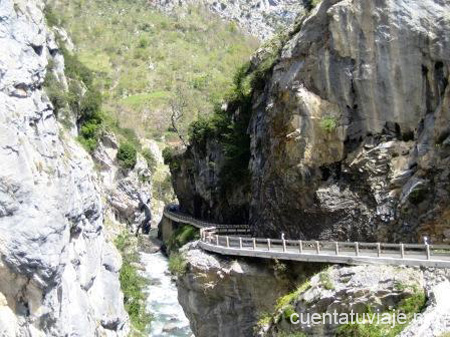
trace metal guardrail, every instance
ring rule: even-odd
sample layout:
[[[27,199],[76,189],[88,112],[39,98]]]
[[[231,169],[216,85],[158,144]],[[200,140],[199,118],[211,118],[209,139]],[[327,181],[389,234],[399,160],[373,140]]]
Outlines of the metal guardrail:
[[[226,255],[242,256],[312,262],[321,262],[351,264],[385,264],[450,268],[450,245],[406,244],[351,242],[317,241],[293,240],[282,240],[278,239],[249,237],[250,231],[248,225],[242,224],[237,225],[229,224],[216,224],[199,220],[187,215],[172,211],[166,208],[163,215],[174,221],[192,225],[200,229],[201,236],[200,241],[200,247],[205,250]]]

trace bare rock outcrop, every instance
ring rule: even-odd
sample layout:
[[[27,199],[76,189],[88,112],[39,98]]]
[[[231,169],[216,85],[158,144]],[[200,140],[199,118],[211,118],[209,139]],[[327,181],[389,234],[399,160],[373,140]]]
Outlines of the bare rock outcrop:
[[[417,240],[425,233],[432,236],[434,241],[447,241],[443,229],[436,226],[436,222],[443,222],[449,198],[448,171],[450,150],[446,142],[450,131],[448,94],[449,66],[448,16],[449,4],[441,1],[349,1],[324,0],[303,24],[300,30],[284,47],[266,89],[265,99],[256,108],[251,126],[252,150],[251,170],[253,174],[251,216],[254,228],[258,233],[284,230],[292,237],[309,237],[370,240]]]
[[[197,216],[208,217],[218,221],[249,222],[255,235],[278,237],[281,231],[289,238],[418,242],[426,235],[435,243],[450,241],[449,209],[450,125],[449,82],[450,48],[449,3],[437,0],[380,1],[362,0],[324,0],[304,19],[299,21],[282,45],[278,55],[253,92],[250,122],[243,132],[247,131],[250,139],[248,172],[251,182],[247,185],[236,181],[230,192],[220,189],[220,180],[227,169],[223,164],[224,150],[212,135],[204,147],[194,144],[173,164],[174,186],[182,208]],[[266,64],[263,53],[255,55],[256,63]],[[242,116],[242,109],[235,109],[232,121]]]
[[[0,108],[0,314],[0,336],[125,336],[129,329],[118,277],[121,260],[116,250],[105,238],[103,227],[103,208],[99,191],[96,186],[93,163],[88,155],[58,123],[52,107],[42,88],[48,60],[58,54],[53,36],[46,28],[42,11],[43,3],[39,1],[18,1],[6,0],[0,2]]]
[[[195,242],[184,247],[182,251],[187,264],[187,272],[179,276],[177,282],[179,301],[185,312],[190,322],[192,330],[197,337],[222,336],[253,336],[253,332],[259,317],[262,313],[271,311],[278,297],[290,290],[292,279],[303,280],[320,266],[305,266],[298,265],[287,271],[285,268],[277,268],[277,264],[265,261],[248,259],[228,259],[218,255],[208,254],[197,248]]]

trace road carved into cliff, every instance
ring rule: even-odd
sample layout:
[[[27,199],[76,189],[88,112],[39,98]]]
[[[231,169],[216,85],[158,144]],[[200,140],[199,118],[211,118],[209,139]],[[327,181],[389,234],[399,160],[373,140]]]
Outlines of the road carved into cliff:
[[[450,268],[450,245],[410,244],[377,243],[355,242],[314,241],[261,238],[250,237],[250,227],[246,224],[217,224],[203,221],[182,213],[170,206],[165,209],[164,214],[166,218],[179,223],[188,224],[200,229],[201,237],[198,245],[204,250],[224,255],[239,256],[308,262],[320,262],[355,265],[360,264],[374,264],[417,266],[444,268]]]

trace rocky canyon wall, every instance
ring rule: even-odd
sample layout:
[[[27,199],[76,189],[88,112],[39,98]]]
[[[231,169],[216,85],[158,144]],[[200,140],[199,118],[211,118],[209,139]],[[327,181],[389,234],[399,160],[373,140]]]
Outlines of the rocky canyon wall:
[[[224,149],[214,136],[207,137],[206,147],[193,143],[172,167],[174,175],[174,186],[182,207],[193,214],[230,222],[249,222],[255,235],[277,237],[282,230],[289,238],[355,240],[369,240],[417,242],[425,235],[430,236],[433,242],[450,242],[449,178],[450,145],[449,72],[449,4],[438,0],[378,1],[324,0],[293,28],[290,34],[282,40],[277,56],[257,86],[252,88],[251,117],[246,130],[249,139],[248,188],[236,180],[231,192],[225,193],[219,187],[220,179],[227,167],[223,166]],[[252,61],[258,73],[259,64],[266,64],[264,49],[256,54]],[[232,122],[242,116],[242,109],[234,109]]]
[[[95,336],[125,336],[129,330],[127,315],[124,310],[118,275],[121,264],[120,256],[105,237],[103,221],[103,207],[99,190],[95,182],[94,165],[88,154],[73,140],[73,135],[58,124],[53,108],[43,90],[43,84],[49,59],[56,63],[56,68],[62,70],[63,62],[52,33],[46,27],[43,12],[43,3],[39,1],[18,1],[6,0],[0,2],[0,186],[0,334],[8,336]]]

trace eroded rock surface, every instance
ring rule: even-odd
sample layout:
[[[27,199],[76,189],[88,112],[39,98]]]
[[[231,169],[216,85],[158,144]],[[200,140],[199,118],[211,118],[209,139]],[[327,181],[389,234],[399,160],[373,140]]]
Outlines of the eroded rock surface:
[[[224,150],[209,138],[205,149],[195,145],[190,147],[173,168],[174,184],[182,209],[212,220],[232,222],[249,222],[255,235],[277,237],[284,232],[288,238],[419,242],[425,234],[435,243],[449,241],[450,112],[449,95],[450,34],[449,4],[438,0],[381,1],[323,0],[305,20],[299,22],[288,39],[284,41],[279,55],[260,88],[253,90],[251,120],[247,129],[251,139],[249,171],[252,180],[248,185],[238,182],[226,193],[218,187],[223,173]],[[236,119],[242,113],[239,109],[233,112]]]
[[[306,323],[313,314],[353,313],[361,315],[368,312],[369,308],[374,313],[383,313],[397,307],[402,301],[411,297],[418,293],[424,294],[424,280],[422,271],[418,269],[393,267],[389,266],[360,266],[350,267],[334,266],[312,277],[301,292],[288,304],[281,308],[277,319],[268,326],[263,327],[259,332],[258,336],[277,336],[282,332],[287,333],[302,332],[309,336],[335,336],[339,325],[327,318],[324,324],[318,324]],[[284,314],[288,306],[296,313],[304,315],[298,325],[291,324],[289,317]]]
[[[183,308],[190,322],[192,330],[197,337],[221,336],[253,336],[253,332],[260,315],[265,312],[270,312],[278,297],[287,292],[291,289],[293,278],[298,281],[304,279],[320,266],[316,265],[310,266],[298,265],[286,271],[286,266],[278,268],[276,264],[262,260],[242,259],[228,259],[221,256],[205,253],[193,244],[183,247],[182,251],[187,263],[187,272],[179,277],[177,281],[179,301]]]
[[[47,30],[42,12],[44,4],[39,1],[19,1],[3,0],[0,4],[0,121],[0,335],[11,336],[125,336],[128,331],[128,319],[123,306],[123,296],[120,290],[118,275],[121,264],[120,256],[104,236],[103,225],[102,202],[95,181],[93,163],[84,150],[58,124],[50,102],[42,90],[48,59],[59,54],[53,36]]]
[[[439,1],[346,1],[325,0],[303,24],[301,29],[283,48],[280,60],[273,71],[271,82],[266,85],[266,97],[256,108],[251,126],[252,150],[251,170],[253,175],[251,210],[251,220],[257,233],[285,231],[293,237],[306,237],[392,240],[399,239],[415,241],[426,231],[436,241],[449,240],[435,222],[444,222],[448,200],[449,148],[446,142],[450,131],[448,72],[449,61],[448,16],[449,4]]]

